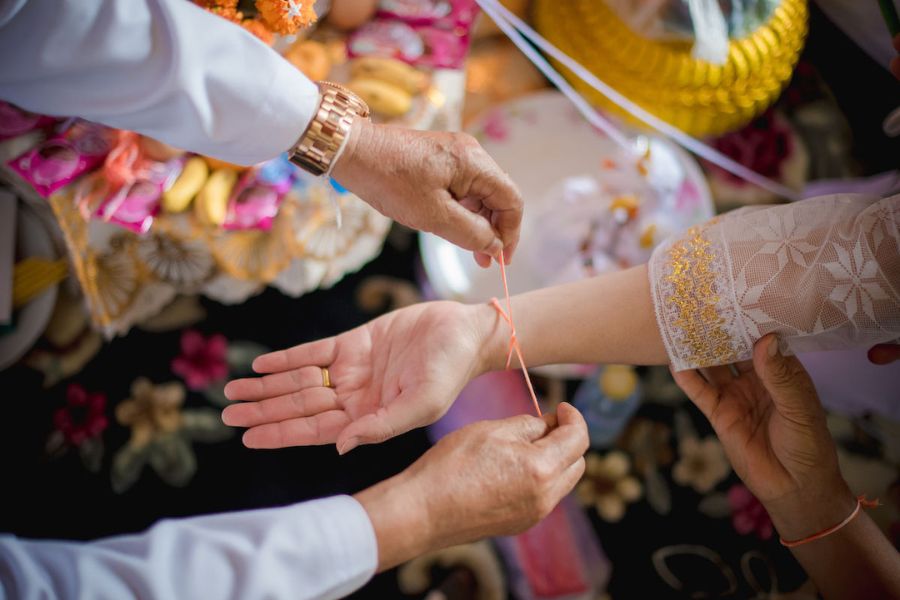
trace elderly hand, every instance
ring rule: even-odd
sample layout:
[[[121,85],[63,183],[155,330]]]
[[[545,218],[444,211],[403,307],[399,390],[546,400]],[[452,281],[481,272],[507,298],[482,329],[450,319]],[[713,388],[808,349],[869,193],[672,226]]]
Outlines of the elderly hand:
[[[570,404],[559,404],[556,415],[546,415],[543,419],[526,415],[471,424],[445,437],[402,473],[356,495],[357,499],[367,511],[374,526],[379,547],[379,570],[386,569],[418,554],[491,536],[516,534],[534,525],[551,511],[582,477],[585,463],[583,456],[588,447],[587,428],[581,415]]]
[[[387,216],[411,228],[433,233],[461,247],[473,251],[478,264],[485,267],[504,250],[506,261],[510,260],[518,243],[523,207],[521,196],[510,179],[471,136],[460,133],[426,132],[375,124],[356,119],[346,148],[336,164],[332,174],[338,182]]]
[[[335,443],[342,455],[360,444],[377,443],[415,428],[431,424],[443,415],[468,381],[486,370],[482,356],[488,329],[483,323],[486,317],[495,318],[490,308],[469,306],[453,302],[429,302],[397,310],[340,335],[261,356],[254,361],[253,369],[265,377],[234,380],[225,387],[228,399],[248,401],[226,407],[222,416],[226,424],[249,428],[243,439],[247,447],[264,448]],[[324,388],[321,367],[328,367],[333,388]]]
[[[825,415],[810,377],[796,357],[786,357],[780,354],[776,337],[771,334],[757,342],[752,361],[736,364],[737,376],[726,366],[673,373],[675,381],[710,421],[739,477],[766,507],[784,539],[800,538],[838,523],[850,513],[856,502],[839,471],[835,445],[827,428]]]

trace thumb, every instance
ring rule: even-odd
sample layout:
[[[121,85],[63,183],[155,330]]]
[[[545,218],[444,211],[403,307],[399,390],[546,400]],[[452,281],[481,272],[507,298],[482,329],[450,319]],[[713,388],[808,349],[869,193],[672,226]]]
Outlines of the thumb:
[[[785,356],[780,352],[777,335],[769,334],[758,341],[754,348],[753,360],[754,368],[779,413],[788,418],[805,423],[822,411],[813,382],[804,367],[795,356]]]
[[[362,444],[370,444],[381,443],[391,438],[409,431],[417,427],[427,425],[435,421],[439,416],[427,402],[409,402],[410,395],[402,393],[392,401],[375,412],[364,415],[352,421],[338,434],[335,443],[339,454],[343,455]]]
[[[450,242],[467,250],[484,253],[496,258],[504,246],[498,235],[487,218],[466,208],[454,199],[447,193],[442,201],[446,203],[446,211],[442,220],[434,224],[433,232]]]
[[[507,418],[498,422],[498,429],[512,437],[531,442],[542,438],[551,427],[544,419],[529,415],[518,415],[518,416]]]

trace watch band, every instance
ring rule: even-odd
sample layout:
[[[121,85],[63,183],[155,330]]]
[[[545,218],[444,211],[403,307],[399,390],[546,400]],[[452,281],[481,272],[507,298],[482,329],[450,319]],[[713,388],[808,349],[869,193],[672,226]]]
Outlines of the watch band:
[[[320,101],[314,117],[298,141],[289,151],[289,160],[302,169],[316,176],[328,173],[339,155],[350,132],[353,121],[356,117],[369,118],[369,109],[365,102],[351,91],[335,83],[319,81]]]

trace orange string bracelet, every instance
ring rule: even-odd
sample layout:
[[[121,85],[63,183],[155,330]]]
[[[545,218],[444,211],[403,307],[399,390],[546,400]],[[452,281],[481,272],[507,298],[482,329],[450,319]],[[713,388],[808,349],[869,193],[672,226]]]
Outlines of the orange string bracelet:
[[[857,504],[855,508],[848,517],[838,524],[822,531],[801,539],[790,541],[779,538],[782,545],[786,547],[791,548],[799,546],[827,536],[838,531],[851,522],[859,513],[862,508],[875,508],[880,504],[877,499],[870,501],[863,495],[857,496]]]
[[[542,415],[538,401],[531,382],[517,337],[512,315],[511,303],[505,267],[505,259],[502,249],[499,260],[501,275],[507,308],[505,312],[497,297],[491,298],[491,304],[508,324],[511,330],[510,341],[506,365],[506,369],[510,369],[513,353],[515,353],[518,359],[532,400],[538,416]]]

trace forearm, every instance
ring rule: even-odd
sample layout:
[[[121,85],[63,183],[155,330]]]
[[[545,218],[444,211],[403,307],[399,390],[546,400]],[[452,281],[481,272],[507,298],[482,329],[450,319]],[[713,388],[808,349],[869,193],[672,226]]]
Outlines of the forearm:
[[[384,571],[433,549],[431,545],[432,534],[423,499],[419,494],[411,492],[407,483],[410,477],[404,472],[358,493],[354,497],[363,507],[368,515],[374,529],[378,548],[378,561],[377,572]]]
[[[838,531],[823,538],[790,549],[825,598],[829,600],[860,598],[875,599],[900,597],[900,555],[865,512],[861,512],[849,523]],[[793,510],[782,508],[768,508],[774,523],[783,539],[799,539],[832,526],[844,519],[855,508],[855,501],[844,484],[842,491],[818,498],[809,498]]]
[[[624,271],[606,274],[582,281],[543,289],[515,296],[511,300],[517,335],[527,366],[566,363],[666,364],[667,356],[657,327],[646,266],[642,265]],[[486,335],[484,361],[487,370],[502,369],[505,365],[510,333],[508,326],[491,305],[483,305],[475,308]]]
[[[0,67],[0,97],[36,113],[79,117],[113,127],[137,131],[177,147],[248,165],[273,158],[295,143],[311,119],[318,97],[317,87],[281,57],[242,28],[182,0],[79,0],[75,1],[33,0],[0,8],[0,52],[5,57]]]

